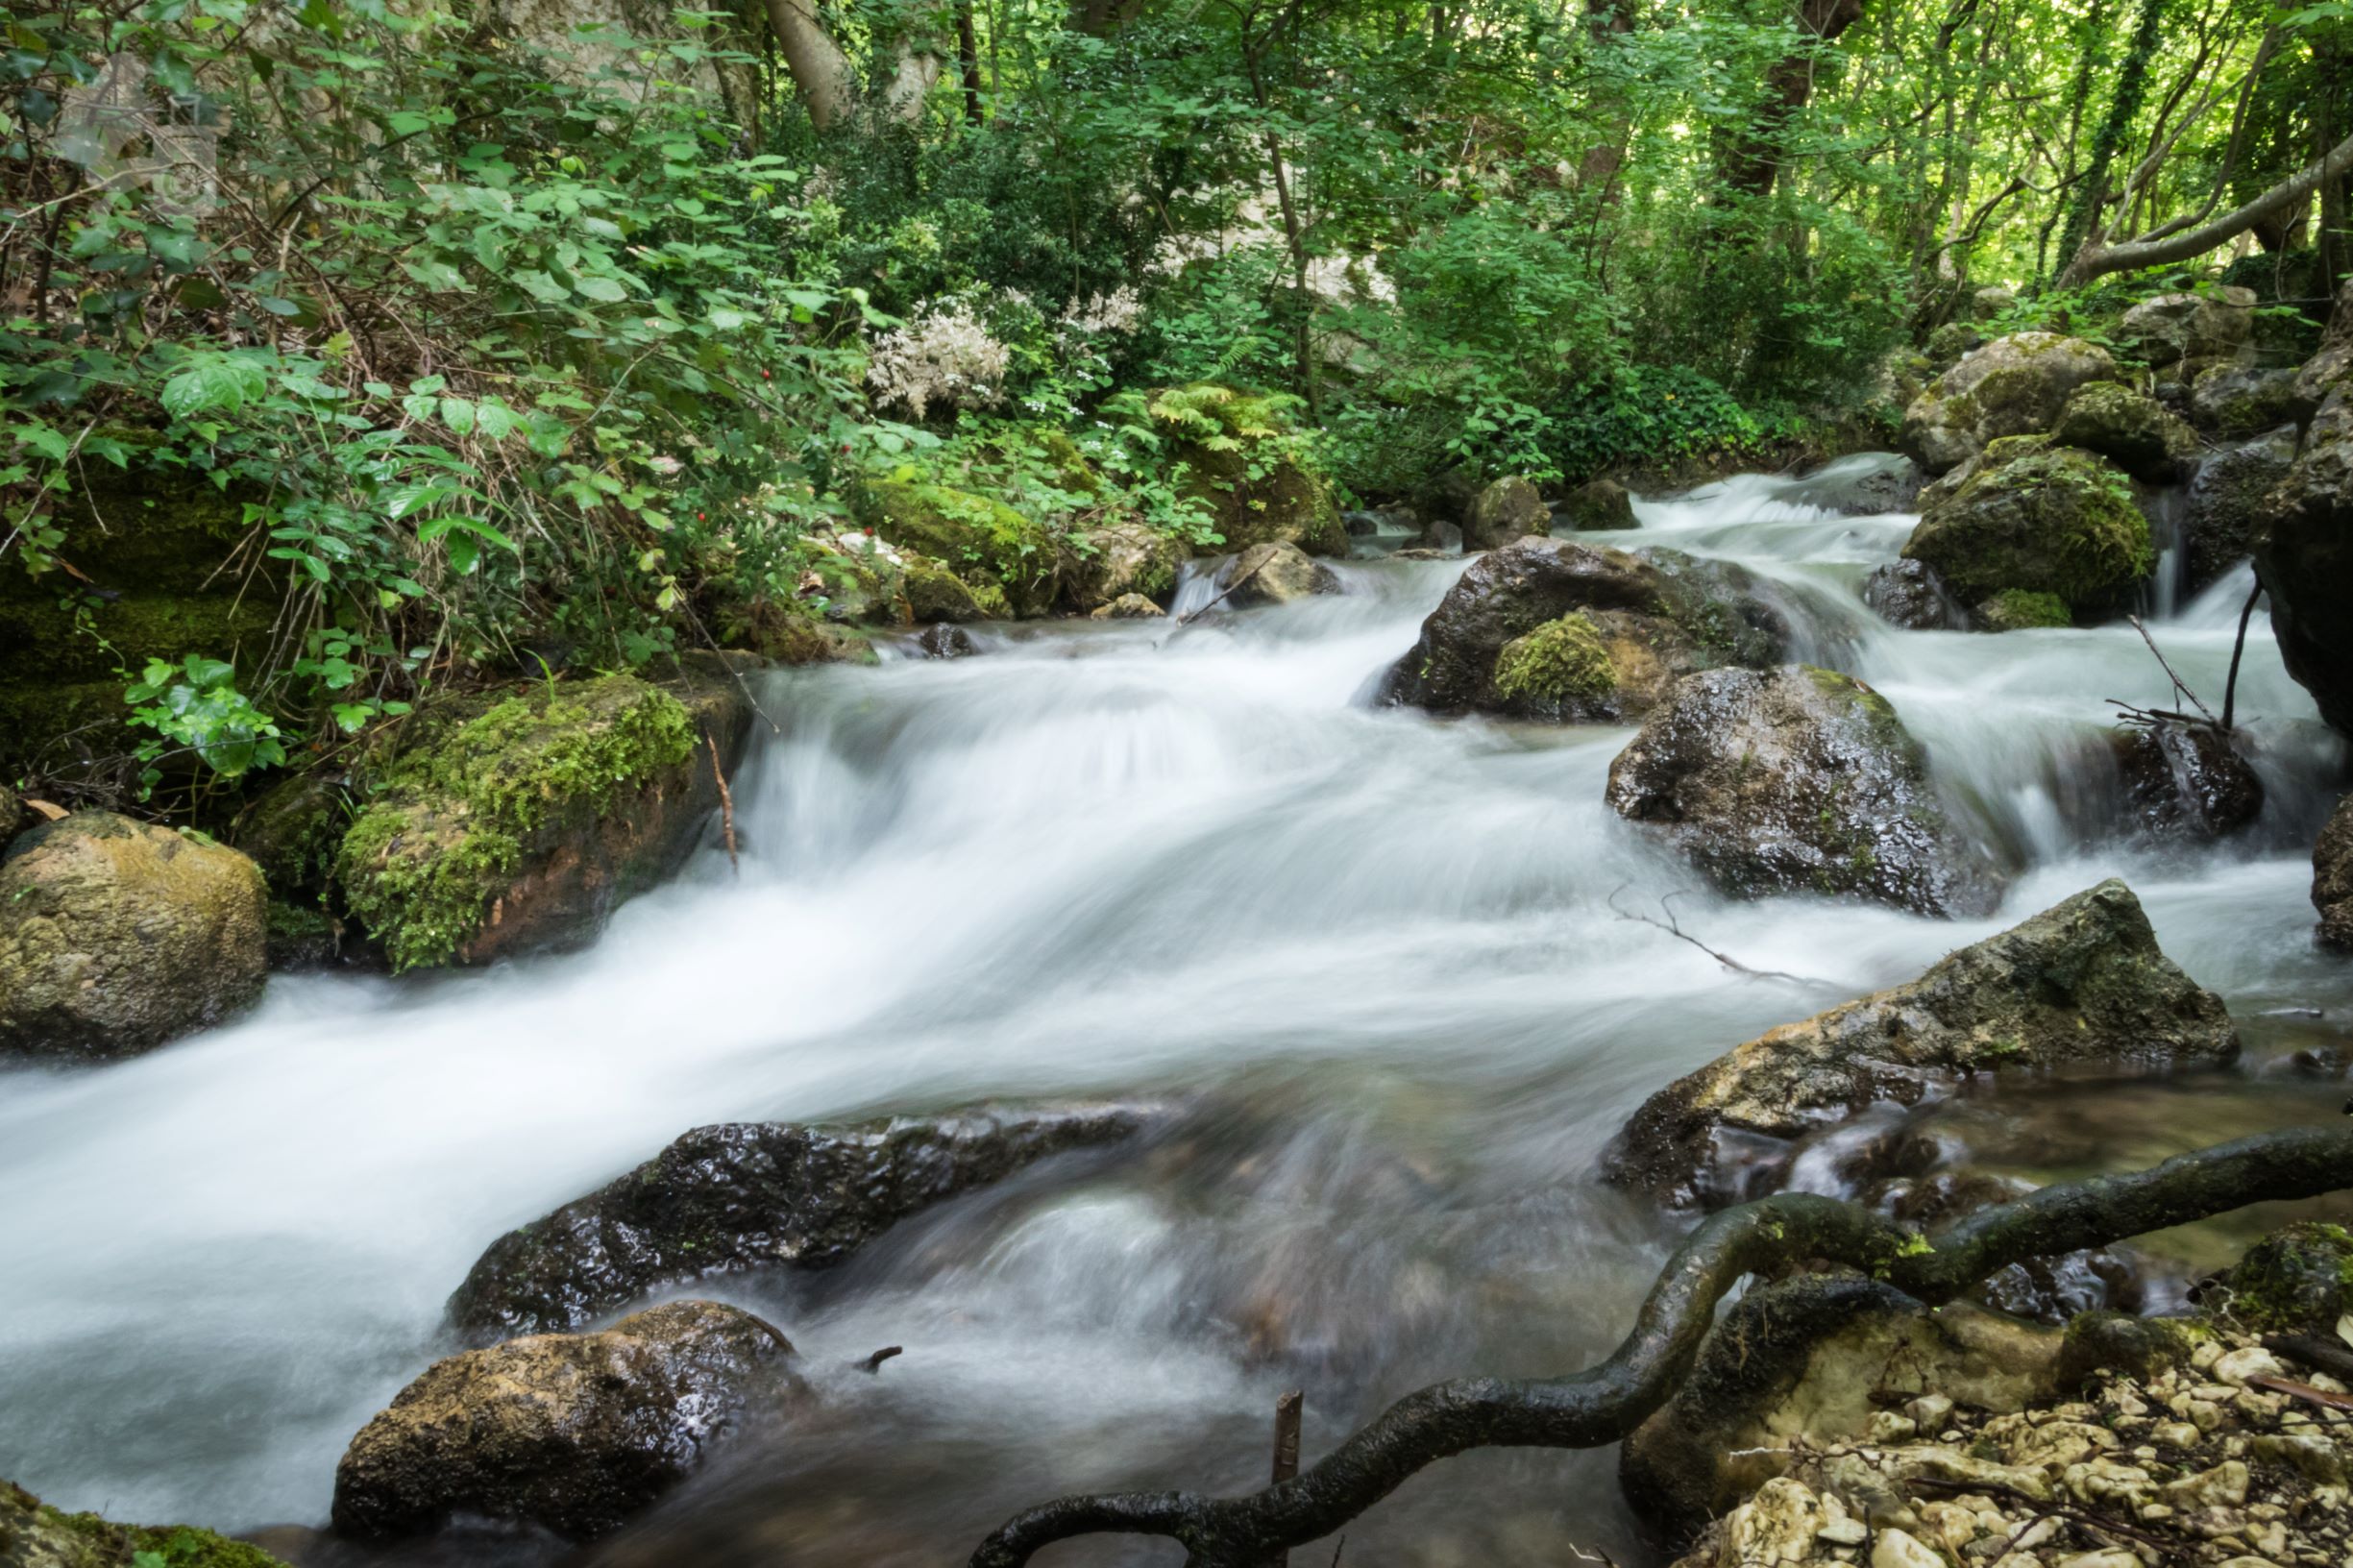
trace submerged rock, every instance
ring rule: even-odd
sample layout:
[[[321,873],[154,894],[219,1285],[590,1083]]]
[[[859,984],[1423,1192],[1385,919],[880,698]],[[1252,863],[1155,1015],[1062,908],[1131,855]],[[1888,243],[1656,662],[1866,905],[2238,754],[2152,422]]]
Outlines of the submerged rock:
[[[1908,629],[1970,629],[1970,616],[1930,567],[1919,560],[1900,560],[1875,567],[1866,577],[1861,594],[1866,606],[1892,625]]]
[[[1884,698],[1851,676],[1795,665],[1767,673],[1727,668],[1685,677],[1611,765],[1606,800],[1621,816],[1655,826],[1719,889],[1737,897],[1790,892],[1854,894],[1926,914],[1984,914],[1998,898],[2000,881],[1990,862],[1950,824],[1928,780],[1918,748]]]
[[[338,1532],[367,1539],[429,1532],[456,1513],[532,1523],[576,1540],[610,1532],[685,1478],[721,1439],[750,1416],[773,1413],[806,1393],[788,1364],[794,1349],[779,1332],[748,1312],[715,1303],[681,1300],[625,1318],[601,1334],[540,1334],[447,1358],[421,1374],[354,1437],[336,1468],[331,1518]]]
[[[768,1123],[723,1124],[693,1130],[617,1181],[494,1241],[450,1299],[449,1317],[460,1329],[480,1335],[572,1330],[661,1286],[766,1266],[827,1267],[841,1262],[901,1218],[964,1192],[996,1182],[1054,1154],[1124,1142],[1152,1119],[1145,1109],[1115,1106],[1004,1110],[834,1127]]]
[[[929,627],[916,639],[917,649],[927,659],[956,659],[977,655],[981,650],[971,636],[962,626],[950,625],[936,625]]]
[[[2113,382],[2093,382],[2074,391],[2050,434],[2056,443],[2096,453],[2135,478],[2160,484],[2172,482],[2187,473],[2199,455],[2197,436],[2186,422],[2146,396]]]
[[[1581,531],[1624,530],[1637,527],[1639,523],[1632,509],[1631,497],[1623,485],[1614,480],[1604,478],[1591,480],[1570,491],[1559,508],[1559,521],[1572,529]]]
[[[2291,471],[2297,451],[2294,427],[2280,427],[2243,444],[2211,455],[2201,463],[2190,486],[2182,527],[2182,590],[2194,595],[2250,555],[2264,497]]]
[[[281,1559],[256,1546],[191,1526],[142,1526],[114,1524],[93,1513],[73,1514],[43,1504],[28,1491],[0,1479],[0,1568],[289,1568]]]
[[[1924,499],[1922,519],[1901,553],[1930,565],[1953,591],[1973,605],[2008,590],[2052,595],[2076,611],[2102,608],[2126,595],[2151,569],[2154,557],[2149,524],[2135,504],[2127,477],[2095,454],[2071,448],[2047,447],[1998,462],[2001,453],[1990,453],[1956,487]]]
[[[366,804],[340,841],[334,870],[348,905],[399,968],[455,964],[478,965],[525,952],[577,945],[591,939],[620,901],[659,882],[690,852],[720,805],[717,771],[734,765],[749,727],[751,704],[732,670],[705,672],[670,691],[624,674],[533,689],[489,703],[453,703],[446,715],[420,714],[416,741],[373,778]]]
[[[1219,572],[1216,585],[1226,594],[1224,603],[1237,608],[1285,603],[1314,595],[1339,592],[1339,581],[1330,568],[1320,565],[1295,545],[1279,542],[1255,545],[1233,557]]]
[[[1511,477],[1494,480],[1483,488],[1473,500],[1461,522],[1462,545],[1466,551],[1493,550],[1524,537],[1544,535],[1550,532],[1551,515],[1534,483],[1525,478]]]
[[[2238,1054],[2239,1039],[2220,997],[2199,987],[2163,954],[2139,901],[2122,882],[2111,879],[1941,961],[1918,978],[1767,1033],[1654,1093],[1629,1121],[1605,1170],[1612,1182],[1715,1207],[1779,1187],[1801,1138],[1882,1101],[1912,1106],[1942,1093],[1965,1077],[2008,1067],[2155,1071],[2224,1065]]]
[[[1777,499],[1816,507],[1841,515],[1867,516],[1897,514],[1913,509],[1927,477],[1912,459],[1895,453],[1855,453],[1775,485],[1772,490]]]
[[[103,812],[80,812],[17,834],[0,864],[0,1052],[95,1061],[138,1054],[192,1031],[227,1021],[258,1000],[268,968],[264,879],[252,859],[203,838]]]
[[[1994,340],[1975,350],[1941,377],[1906,409],[1900,438],[1902,449],[1931,474],[1940,475],[1975,456],[1996,439],[2047,431],[2057,421],[2071,396],[2084,383],[2120,380],[2116,366],[2104,351],[2081,340],[2047,332],[2021,332]]]
[[[2209,841],[2240,830],[2253,822],[2261,813],[2266,794],[2259,774],[2234,746],[2232,737],[2211,726],[2164,721],[2115,733],[2114,745],[2129,811],[2138,828],[2155,837]]]
[[[1569,540],[1528,538],[1488,553],[1469,567],[1424,624],[1414,648],[1385,674],[1381,699],[1443,714],[1482,712],[1561,722],[1615,722],[1647,712],[1682,674],[1728,663],[1769,663],[1780,657],[1789,634],[1780,614],[1760,597],[1753,578],[1737,567],[1658,551],[1647,556]],[[1600,643],[1609,666],[1605,675],[1589,661],[1555,657],[1589,640]],[[1581,678],[1556,679],[1581,668]]]
[[[1686,1536],[1791,1466],[1785,1444],[1794,1433],[1825,1448],[1866,1438],[1881,1412],[1913,1401],[1962,1402],[1982,1409],[2016,1410],[2055,1391],[2062,1335],[1961,1304],[1933,1311],[1888,1285],[1849,1274],[1799,1276],[1753,1290],[1732,1306],[1705,1341],[1697,1363],[1670,1402],[1629,1436],[1621,1450],[1620,1477],[1628,1500],[1642,1516],[1671,1536]]]

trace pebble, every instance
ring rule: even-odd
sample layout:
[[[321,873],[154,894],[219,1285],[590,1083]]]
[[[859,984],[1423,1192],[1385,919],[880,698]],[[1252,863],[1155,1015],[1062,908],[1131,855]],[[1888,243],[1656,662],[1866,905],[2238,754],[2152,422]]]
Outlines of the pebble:
[[[1903,1529],[1890,1528],[1880,1531],[1874,1546],[1870,1561],[1872,1568],[1946,1568],[1945,1559]]]

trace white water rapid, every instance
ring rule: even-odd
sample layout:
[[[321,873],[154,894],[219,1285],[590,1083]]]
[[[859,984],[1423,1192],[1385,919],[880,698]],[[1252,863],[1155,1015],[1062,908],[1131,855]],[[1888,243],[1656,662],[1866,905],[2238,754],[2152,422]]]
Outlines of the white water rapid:
[[[2312,952],[2309,844],[2335,788],[2338,755],[2257,618],[2237,699],[2262,740],[2269,804],[2252,832],[2218,846],[2134,848],[2080,743],[2111,720],[2103,698],[2170,707],[2169,683],[2130,626],[1973,635],[1888,628],[1856,597],[1864,572],[1897,553],[1914,519],[1826,516],[1785,481],[1748,478],[1640,509],[1643,528],[1605,541],[1732,557],[1779,584],[1811,658],[1871,681],[1924,744],[1938,783],[2018,870],[1997,919],[1952,923],[1812,898],[1676,901],[1686,927],[1751,967],[1821,978],[1806,988],[1744,976],[1611,907],[1650,910],[1694,876],[1602,804],[1605,769],[1629,732],[1449,722],[1367,705],[1365,692],[1462,569],[1458,561],[1343,564],[1343,595],[1195,623],[1049,624],[989,634],[979,658],[776,674],[761,691],[782,732],[760,738],[736,787],[744,865],[706,849],[676,883],[628,905],[591,950],[441,978],[282,977],[243,1022],[114,1066],[0,1072],[0,1473],[68,1507],[233,1529],[325,1522],[335,1459],[354,1431],[440,1353],[442,1302],[487,1243],[712,1120],[828,1118],[1032,1095],[1174,1093],[1193,1105],[1183,1135],[1136,1158],[1041,1170],[917,1218],[832,1275],[725,1280],[698,1291],[756,1309],[792,1336],[831,1407],[803,1430],[735,1449],[623,1535],[563,1560],[603,1564],[951,1564],[1012,1508],[1075,1488],[1258,1484],[1276,1392],[1307,1389],[1309,1457],[1400,1392],[1449,1372],[1564,1370],[1613,1344],[1675,1235],[1669,1221],[1594,1182],[1611,1134],[1649,1090],[1765,1028],[1890,982],[2112,873],[2142,894],[2170,956],[2230,1001],[2251,1046],[2236,1076],[2092,1097],[2050,1091],[1982,1135],[2022,1171],[2129,1163],[2334,1107],[2276,1067],[2353,1007],[2353,970]],[[1420,1478],[1352,1531],[1348,1562],[1550,1565],[1573,1543],[1646,1561],[1605,1455],[1473,1455]],[[2245,570],[2149,626],[2175,670],[2218,701]],[[458,1536],[398,1560],[498,1564],[556,1559],[552,1547]],[[1175,1561],[1164,1544],[1062,1547],[1052,1562]],[[872,1378],[845,1365],[886,1343],[907,1351]]]

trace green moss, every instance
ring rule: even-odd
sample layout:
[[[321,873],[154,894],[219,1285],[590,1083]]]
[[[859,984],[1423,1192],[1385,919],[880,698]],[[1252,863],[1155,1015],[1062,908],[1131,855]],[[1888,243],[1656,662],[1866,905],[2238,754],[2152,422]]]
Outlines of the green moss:
[[[2148,523],[2133,502],[2129,480],[2102,458],[2075,449],[2055,447],[2027,453],[1998,467],[1984,467],[1925,512],[1903,554],[1925,561],[1961,594],[1981,598],[2013,589],[2056,596],[2071,605],[2096,602],[2128,587],[2150,571],[2154,554]]]
[[[117,1525],[91,1513],[67,1513],[44,1504],[21,1488],[0,1481],[0,1546],[9,1549],[8,1561],[40,1565],[44,1568],[287,1568],[281,1560],[257,1547],[189,1526],[148,1527]]]
[[[2070,626],[2073,622],[2067,602],[2054,594],[2040,593],[2020,589],[2005,589],[1992,596],[1977,607],[1975,614],[1980,626],[1991,631]]]
[[[868,484],[859,495],[860,516],[895,545],[935,557],[971,584],[994,586],[1016,612],[1025,616],[1043,615],[1052,605],[1059,578],[1058,553],[1052,534],[999,500],[940,485],[893,481]]]
[[[480,928],[490,901],[511,878],[542,828],[596,818],[623,796],[687,759],[697,746],[695,722],[678,699],[630,676],[617,675],[504,701],[397,760],[377,779],[370,801],[342,839],[335,870],[348,905],[384,946],[397,970],[450,962]]]
[[[2248,1328],[2267,1332],[2306,1332],[2333,1335],[2338,1319],[2353,1305],[2353,1234],[2335,1224],[2301,1222],[2284,1227],[2250,1247],[2240,1262],[2222,1277],[2221,1287],[2206,1303]]]
[[[1598,698],[1616,689],[1616,673],[1600,634],[1585,613],[1576,612],[1546,624],[1506,644],[1496,658],[1494,684],[1501,695],[1523,701],[1549,704]]]
[[[1152,421],[1171,438],[1180,492],[1207,508],[1227,547],[1237,551],[1263,543],[1288,542],[1315,554],[1343,554],[1349,543],[1332,484],[1310,466],[1304,447],[1290,428],[1285,400],[1273,395],[1212,383],[1197,383],[1157,391],[1148,404]]]
[[[0,770],[12,776],[30,772],[56,772],[83,753],[100,757],[127,755],[135,743],[127,724],[129,711],[121,680],[111,679],[56,684],[44,681],[0,680]]]
[[[1001,588],[992,581],[969,583],[932,558],[910,553],[905,557],[903,592],[914,620],[919,623],[966,623],[1012,618],[1012,610]]]

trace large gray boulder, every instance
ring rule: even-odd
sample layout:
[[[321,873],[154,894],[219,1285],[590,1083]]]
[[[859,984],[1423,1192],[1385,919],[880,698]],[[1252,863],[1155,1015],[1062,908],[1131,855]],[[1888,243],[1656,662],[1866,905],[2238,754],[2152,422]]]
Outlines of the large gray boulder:
[[[453,1356],[429,1367],[354,1437],[336,1468],[331,1518],[338,1533],[375,1539],[428,1533],[456,1514],[535,1524],[570,1539],[609,1533],[686,1478],[723,1437],[753,1415],[774,1413],[806,1393],[788,1364],[794,1348],[776,1329],[739,1309],[709,1302],[680,1300],[627,1317],[601,1334],[540,1334]]]
[[[2185,592],[2197,593],[2249,556],[2266,496],[2288,475],[2296,455],[2297,435],[2293,426],[2282,426],[2244,443],[2212,454],[2200,463],[2190,486],[2182,525],[2182,586]]]
[[[2250,347],[2254,325],[2255,291],[2243,287],[2224,286],[2208,293],[2174,293],[2145,299],[2126,311],[2120,324],[2120,338],[2134,345],[2143,359],[2159,368],[2186,359],[2235,357]]]
[[[1164,605],[1174,593],[1179,573],[1189,554],[1184,540],[1138,522],[1126,522],[1091,529],[1062,547],[1061,591],[1067,608],[1089,614],[1128,595],[1140,595]]]
[[[986,1109],[957,1115],[828,1127],[770,1123],[723,1124],[695,1129],[617,1181],[494,1241],[450,1299],[449,1317],[460,1331],[484,1335],[573,1330],[658,1287],[766,1266],[826,1267],[843,1262],[901,1218],[964,1192],[996,1182],[1054,1154],[1115,1144],[1139,1135],[1154,1117],[1147,1107]]]
[[[1381,699],[1446,715],[1478,712],[1558,722],[1623,722],[1647,712],[1683,674],[1723,664],[1769,664],[1782,657],[1789,637],[1786,623],[1747,572],[1726,563],[1697,561],[1671,551],[1630,552],[1571,540],[1526,538],[1473,562],[1424,624],[1414,647],[1385,675]]]
[[[2190,473],[2200,452],[2196,434],[2186,422],[2145,395],[2113,382],[2093,382],[2077,389],[2071,397],[2051,433],[2055,442],[2096,453],[2137,478],[2158,485],[2173,482]]]
[[[2191,385],[2190,418],[2199,430],[2216,438],[2243,439],[2299,418],[2296,371],[2228,364],[2215,366],[2201,373]]]
[[[1982,853],[1954,828],[1937,799],[1917,747],[1885,698],[1850,675],[1794,665],[1769,672],[1726,668],[1686,676],[1611,765],[1606,799],[1622,816],[1650,825],[1675,844],[1718,889],[1740,897],[1800,892],[1860,895],[1928,915],[1982,914],[1998,900],[2001,881]]]
[[[1802,1139],[1882,1101],[1913,1106],[1942,1094],[1965,1078],[2000,1069],[2148,1071],[2219,1066],[2234,1060],[2241,1045],[2223,1003],[2167,959],[2138,900],[2122,882],[2111,879],[1941,961],[1919,977],[1750,1041],[1653,1095],[1628,1123],[1605,1170],[1612,1182],[1711,1206],[1739,1201],[1780,1185]]]
[[[1971,459],[1996,439],[2047,431],[2056,422],[2071,394],[2086,383],[2120,380],[2120,373],[2105,351],[2081,340],[2047,332],[2022,332],[1996,339],[1971,353],[1923,392],[1906,410],[1900,438],[1900,448],[1932,474],[1943,474]]]
[[[202,838],[104,812],[79,812],[19,833],[0,859],[0,1053],[92,1061],[134,1055],[233,1017],[258,1000],[267,975],[266,892],[261,871],[247,856]]]
[[[1861,592],[1864,603],[1885,622],[1908,629],[1968,630],[1971,623],[1967,611],[1932,569],[1920,560],[1900,560],[1876,566],[1866,577]]]
[[[1489,482],[1474,498],[1461,522],[1463,548],[1467,551],[1492,550],[1525,537],[1545,535],[1551,528],[1551,515],[1534,483],[1525,478],[1509,477]]]

